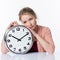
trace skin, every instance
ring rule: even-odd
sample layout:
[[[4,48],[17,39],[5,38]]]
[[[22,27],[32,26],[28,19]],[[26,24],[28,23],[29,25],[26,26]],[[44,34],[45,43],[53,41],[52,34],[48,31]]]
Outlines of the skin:
[[[26,15],[22,15],[21,17],[21,21],[23,25],[27,27],[29,30],[30,28],[30,30],[36,39],[37,41],[38,52],[41,52],[40,47],[41,46],[45,49],[41,51],[44,52],[48,52],[49,54],[53,54],[53,53],[55,49],[55,48],[54,44],[52,40],[47,40],[49,41],[44,40],[43,38],[38,35],[38,33],[36,33],[37,29],[36,31],[37,26],[36,19],[33,15],[27,14]],[[4,41],[2,41],[2,47],[1,45],[2,48],[1,49],[2,53],[7,53],[8,51],[8,49],[6,49]],[[19,24],[15,21],[11,23],[8,27],[9,28],[13,26],[17,25]]]

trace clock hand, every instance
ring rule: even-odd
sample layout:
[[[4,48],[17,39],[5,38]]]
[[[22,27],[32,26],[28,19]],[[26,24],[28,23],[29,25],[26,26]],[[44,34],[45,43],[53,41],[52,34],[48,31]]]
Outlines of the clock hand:
[[[21,36],[20,40],[29,34],[27,31],[27,35],[26,33],[22,38]]]
[[[11,36],[14,38],[18,40],[18,41],[22,41],[14,36]]]

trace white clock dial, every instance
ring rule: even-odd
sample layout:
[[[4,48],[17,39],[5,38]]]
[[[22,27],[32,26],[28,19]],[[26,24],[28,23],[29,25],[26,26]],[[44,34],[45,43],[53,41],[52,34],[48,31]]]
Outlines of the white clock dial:
[[[21,25],[17,25],[19,26],[15,26],[6,31],[5,36],[4,34],[4,39],[6,43],[7,48],[12,52],[15,53],[19,54],[20,53],[27,53],[31,48],[33,44],[32,38],[32,34],[31,34],[30,30],[25,27]]]

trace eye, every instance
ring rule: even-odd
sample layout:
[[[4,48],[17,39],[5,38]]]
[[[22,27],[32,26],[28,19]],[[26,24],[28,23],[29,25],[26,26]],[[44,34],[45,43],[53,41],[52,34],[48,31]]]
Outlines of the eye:
[[[34,18],[29,18],[29,22],[30,21]]]
[[[26,21],[25,21],[22,23],[26,23]]]

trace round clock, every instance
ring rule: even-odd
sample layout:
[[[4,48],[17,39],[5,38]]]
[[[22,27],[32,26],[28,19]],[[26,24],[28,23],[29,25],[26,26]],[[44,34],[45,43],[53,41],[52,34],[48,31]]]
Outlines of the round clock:
[[[11,52],[18,54],[23,53],[27,53],[31,48],[33,44],[32,35],[32,34],[29,29],[22,25],[16,25],[18,26],[14,26],[7,30],[4,35],[4,39],[7,47]]]

